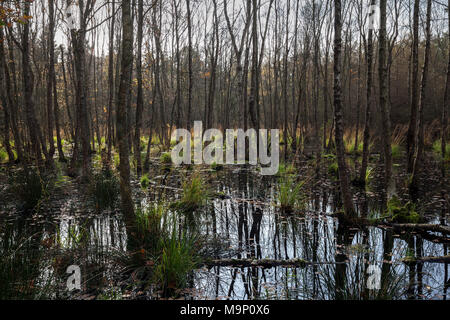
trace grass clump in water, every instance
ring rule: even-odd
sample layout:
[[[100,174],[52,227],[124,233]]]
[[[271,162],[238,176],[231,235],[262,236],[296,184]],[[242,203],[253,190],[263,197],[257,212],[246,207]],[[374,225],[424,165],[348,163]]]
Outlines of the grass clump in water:
[[[288,213],[300,210],[305,208],[305,195],[303,190],[304,182],[297,183],[293,178],[288,177],[288,178],[281,179],[277,196],[277,199],[282,210]]]
[[[418,223],[421,219],[420,215],[416,212],[416,208],[413,202],[409,202],[403,205],[398,197],[394,195],[388,202],[387,211],[389,218],[392,222],[401,223]]]
[[[135,215],[136,215],[137,239],[141,247],[150,252],[154,252],[158,249],[158,245],[160,240],[162,236],[162,221],[164,216],[166,212],[166,206],[162,203],[158,203],[154,205],[151,205],[147,208],[144,209],[142,208],[137,209]]]
[[[94,175],[90,188],[90,190],[97,208],[101,210],[108,208],[113,208],[118,198],[120,190],[119,182],[117,178],[114,174],[110,169],[102,169],[100,172]]]
[[[171,154],[166,152],[167,153],[162,153],[160,157],[160,160],[162,164],[166,164],[167,165],[172,163],[172,161]]]
[[[187,180],[183,183],[182,194],[181,199],[175,203],[175,207],[180,210],[184,212],[192,212],[205,204],[209,196],[207,191],[205,187],[205,183],[201,177],[197,175],[193,175],[191,179]]]
[[[437,140],[433,143],[433,150],[435,154],[439,155],[440,158],[442,156],[441,143],[441,139]],[[445,156],[444,160],[447,162],[450,161],[450,143],[447,143],[445,147]]]
[[[210,166],[212,170],[217,171],[219,171],[223,169],[223,165],[222,164],[218,164],[215,162],[213,162]]]
[[[179,237],[177,228],[174,228],[170,235],[161,240],[160,244],[160,251],[161,253],[155,265],[154,272],[154,278],[159,285],[163,293],[163,296],[168,297],[175,295],[177,289],[182,289],[187,287],[190,272],[198,266],[198,249],[196,243],[196,237],[187,235],[188,234],[183,232]]]
[[[294,166],[292,163],[290,164],[281,163],[279,166],[279,169],[278,174],[281,175],[291,175],[295,174],[295,170],[296,171]]]

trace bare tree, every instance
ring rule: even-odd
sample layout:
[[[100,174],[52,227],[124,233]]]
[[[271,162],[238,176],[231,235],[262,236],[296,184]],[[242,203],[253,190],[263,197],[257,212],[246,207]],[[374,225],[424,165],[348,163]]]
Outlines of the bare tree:
[[[119,166],[120,178],[120,188],[122,208],[127,224],[131,224],[134,220],[134,206],[131,192],[130,179],[129,147],[128,142],[129,133],[127,108],[127,97],[130,87],[130,80],[133,62],[133,28],[131,14],[131,5],[130,0],[122,0],[122,45],[121,66],[120,79],[117,103],[117,136],[119,148],[119,154],[120,162]]]
[[[335,135],[336,151],[338,163],[339,175],[341,194],[343,201],[345,213],[344,216],[344,220],[351,220],[355,218],[356,214],[352,198],[351,190],[349,184],[349,180],[347,166],[345,159],[345,155],[343,137],[343,124],[342,101],[341,64],[342,66],[342,7],[341,0],[335,0],[334,3],[335,26],[334,53],[334,107],[335,129]]]

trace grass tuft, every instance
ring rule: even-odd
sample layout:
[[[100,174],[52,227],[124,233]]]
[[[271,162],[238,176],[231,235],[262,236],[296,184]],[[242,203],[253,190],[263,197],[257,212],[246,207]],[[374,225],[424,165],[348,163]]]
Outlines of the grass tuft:
[[[90,188],[90,191],[92,195],[97,208],[98,209],[114,208],[114,206],[118,198],[120,190],[118,178],[114,174],[110,169],[103,169],[98,173],[94,175]]]

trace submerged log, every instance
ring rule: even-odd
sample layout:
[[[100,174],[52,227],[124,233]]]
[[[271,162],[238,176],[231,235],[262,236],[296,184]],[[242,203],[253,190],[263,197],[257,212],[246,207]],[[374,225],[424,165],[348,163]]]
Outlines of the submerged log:
[[[439,232],[443,234],[450,234],[450,227],[446,226],[430,224],[414,224],[410,223],[406,224],[400,224],[390,223],[385,225],[390,226],[399,229],[418,230],[423,231]]]

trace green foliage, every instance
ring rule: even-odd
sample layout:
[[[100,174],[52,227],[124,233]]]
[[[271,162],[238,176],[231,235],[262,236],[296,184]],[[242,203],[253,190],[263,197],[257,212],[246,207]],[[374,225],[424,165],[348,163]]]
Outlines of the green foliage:
[[[403,205],[398,197],[394,195],[388,202],[387,211],[389,217],[392,222],[403,223],[417,223],[421,220],[420,215],[416,211],[415,205],[411,201]]]
[[[183,189],[181,199],[177,204],[178,209],[187,212],[191,212],[204,205],[208,197],[208,193],[205,187],[205,185],[201,177],[197,175],[193,175],[191,180],[186,180],[183,184]]]
[[[355,145],[353,140],[348,140],[350,141],[344,140],[345,149],[346,153],[351,154],[356,154],[354,153],[361,155],[363,151],[363,141],[361,141],[358,143],[357,150],[355,150]]]
[[[218,164],[215,162],[213,162],[210,166],[212,170],[217,171],[219,171],[223,169],[223,165],[222,164]]]
[[[49,186],[50,182],[48,178],[41,176],[39,172],[35,169],[26,169],[17,171],[12,177],[11,182],[11,188],[13,193],[18,199],[22,210],[27,211],[38,208],[38,207],[42,200],[48,193]]]
[[[281,175],[290,175],[295,174],[296,171],[294,166],[292,163],[288,164],[282,163],[279,165],[279,169],[278,174]]]
[[[120,163],[120,158],[118,153],[117,152],[113,154],[113,161],[115,168],[118,168]]]
[[[278,201],[282,210],[286,212],[291,212],[299,210],[304,209],[306,205],[306,198],[303,190],[304,182],[297,183],[292,177],[286,177],[280,180],[277,198]]]
[[[366,174],[365,178],[366,184],[369,184],[372,179],[374,175],[374,168],[370,167],[368,167],[366,171]]]
[[[148,188],[150,184],[150,180],[147,174],[145,174],[141,177],[140,182],[140,184],[142,189],[146,189]]]
[[[160,241],[161,254],[155,266],[154,273],[155,280],[161,287],[164,296],[171,296],[175,293],[175,289],[181,289],[186,287],[187,285],[189,273],[196,268],[198,261],[196,243],[196,237],[190,236],[183,232],[178,238],[178,232],[176,228],[174,228],[169,236]]]
[[[165,153],[163,153],[160,157],[160,159],[161,163],[165,164],[168,165],[166,164],[171,164],[172,162],[171,154],[167,152]]]
[[[91,193],[95,202],[97,209],[113,208],[118,198],[120,190],[120,186],[119,181],[112,171],[108,169],[102,169],[100,172],[94,175],[90,188]]]
[[[17,239],[17,242],[13,241],[9,244],[0,249],[0,300],[45,299],[50,299],[52,293],[56,289],[52,284],[53,280],[53,275],[42,276],[42,270],[38,262],[43,258],[42,251],[36,250],[29,250],[30,246],[35,246],[35,243],[30,243],[38,240],[31,237],[27,239]]]
[[[392,157],[393,159],[397,159],[401,158],[402,154],[402,152],[401,148],[399,144],[392,144],[391,148],[392,152]]]
[[[441,143],[441,139],[438,140],[436,140],[433,144],[433,150],[435,154],[439,155],[440,158],[442,156]],[[450,143],[446,143],[445,150],[445,161],[450,161]]]
[[[8,155],[6,151],[2,146],[0,149],[0,163],[6,162],[7,158],[8,160]]]
[[[329,164],[328,169],[329,174],[334,175],[332,176],[338,177],[338,173],[339,173],[337,160],[335,160]]]

